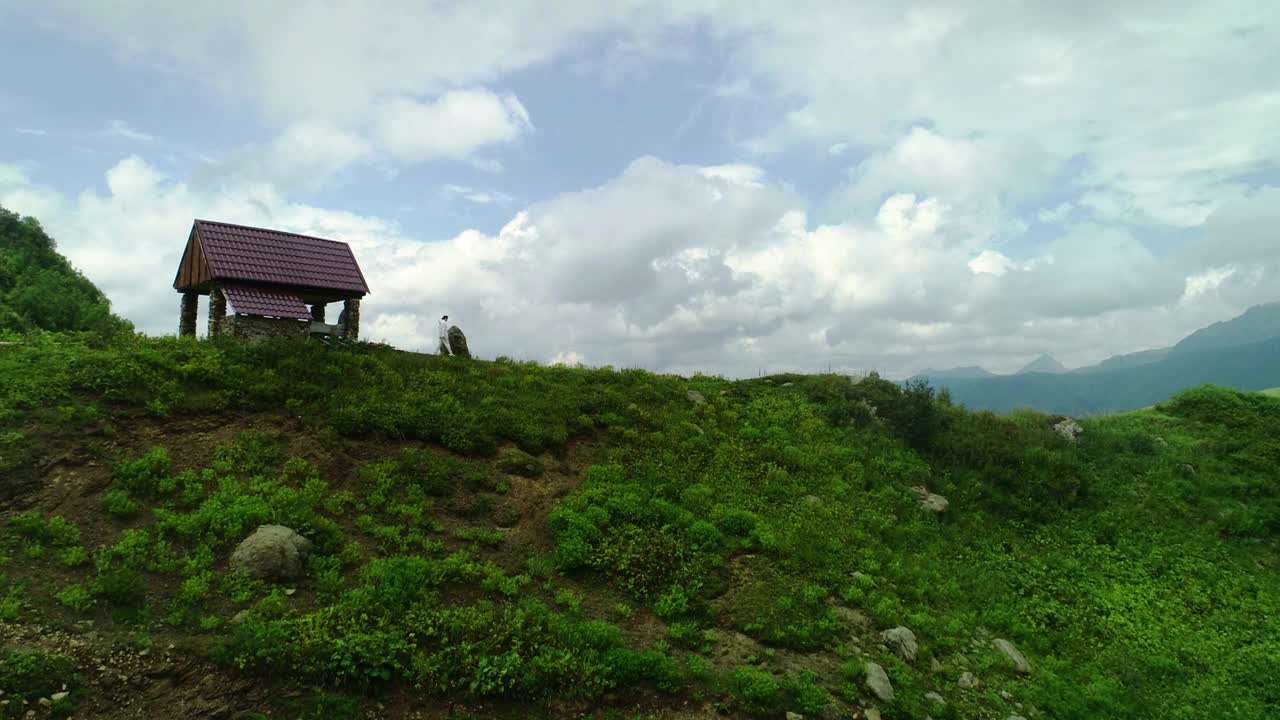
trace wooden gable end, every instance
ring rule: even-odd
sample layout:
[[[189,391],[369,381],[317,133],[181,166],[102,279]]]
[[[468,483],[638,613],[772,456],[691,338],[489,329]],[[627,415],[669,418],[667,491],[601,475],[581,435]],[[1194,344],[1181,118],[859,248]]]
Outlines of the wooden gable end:
[[[197,229],[193,227],[174,281],[174,289],[181,291],[193,290],[201,292],[208,292],[211,275],[207,259],[204,254]]]

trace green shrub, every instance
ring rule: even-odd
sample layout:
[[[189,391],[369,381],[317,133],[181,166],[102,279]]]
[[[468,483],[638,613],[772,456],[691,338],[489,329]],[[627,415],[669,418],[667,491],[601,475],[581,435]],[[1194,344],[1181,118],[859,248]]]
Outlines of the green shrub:
[[[64,547],[78,544],[80,540],[79,529],[60,516],[46,517],[38,511],[27,511],[12,518],[9,522],[9,529],[26,543],[43,546]]]
[[[454,536],[460,540],[475,542],[486,546],[495,547],[501,544],[504,539],[504,535],[500,532],[485,528],[464,528],[455,531]]]
[[[118,488],[110,490],[103,494],[101,501],[104,511],[112,515],[122,518],[128,518],[137,514],[141,509],[140,503],[135,500],[123,489]]]
[[[141,607],[145,603],[146,593],[145,580],[141,572],[127,567],[108,570],[99,574],[94,587],[94,594],[101,597],[114,606],[125,609],[133,609]]]
[[[811,671],[805,670],[798,675],[785,678],[782,684],[782,691],[788,698],[788,706],[797,708],[801,713],[818,713],[831,704],[833,700],[830,694],[818,684],[818,676]]]
[[[654,611],[660,618],[670,619],[684,614],[689,611],[690,605],[689,595],[683,587],[678,585],[673,585],[654,602]]]
[[[716,522],[725,533],[735,536],[744,537],[750,535],[755,529],[759,521],[758,517],[753,513],[747,510],[727,508],[721,508],[716,514]]]
[[[91,608],[97,603],[92,591],[82,585],[74,584],[66,587],[55,596],[59,603],[71,609],[82,612]]]
[[[696,623],[687,623],[675,622],[667,625],[667,638],[675,645],[689,649],[700,650],[705,648],[704,638]]]
[[[342,561],[340,557],[331,555],[320,555],[312,554],[307,559],[308,566],[315,583],[316,592],[319,597],[326,600],[336,598],[342,591],[344,587],[344,581],[342,575]]]
[[[14,582],[5,575],[0,574],[0,620],[12,622],[19,619],[26,606],[26,594],[24,585]]]
[[[64,548],[59,557],[60,562],[65,566],[70,567],[78,567],[87,564],[91,559],[86,549],[83,546],[77,545]]]
[[[112,475],[115,487],[123,491],[130,497],[142,499],[162,498],[172,494],[177,488],[178,480],[170,474],[171,462],[168,452],[163,447],[155,447],[135,459],[118,461],[113,468]]]
[[[729,681],[730,691],[737,700],[750,711],[763,713],[775,710],[780,707],[784,699],[781,683],[768,671],[750,666],[740,666],[733,671]]]

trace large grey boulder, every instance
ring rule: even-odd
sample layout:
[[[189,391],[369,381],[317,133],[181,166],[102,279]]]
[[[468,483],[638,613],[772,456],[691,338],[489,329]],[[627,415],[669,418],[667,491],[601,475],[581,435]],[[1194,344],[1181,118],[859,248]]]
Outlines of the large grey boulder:
[[[1077,421],[1071,418],[1067,418],[1053,425],[1053,430],[1065,439],[1074,443],[1084,431]]]
[[[865,666],[866,685],[881,701],[888,702],[894,700],[894,691],[891,683],[884,669],[879,665],[873,662],[867,662]]]
[[[979,683],[973,673],[966,671],[959,676],[957,683],[961,688],[970,689],[976,688]]]
[[[302,574],[306,555],[311,547],[311,542],[288,527],[277,525],[264,525],[259,527],[248,537],[237,546],[230,559],[230,569],[242,572],[256,579],[269,580],[281,580],[295,578]]]
[[[472,357],[468,346],[466,336],[459,327],[455,325],[449,328],[448,333],[449,346],[454,356],[468,358]]]
[[[918,648],[917,640],[912,631],[905,627],[899,626],[881,633],[880,637],[894,652],[908,662],[913,662],[916,657]]]
[[[918,485],[911,488],[914,493],[918,496],[922,507],[931,512],[937,514],[945,513],[949,508],[949,501],[945,497],[935,493],[930,492],[925,486]]]
[[[1031,666],[1023,654],[1008,640],[999,638],[992,641],[992,645],[1011,660],[1017,673],[1025,675],[1031,673]]]
[[[702,393],[696,390],[689,390],[686,394],[689,401],[696,405],[704,405],[706,402],[705,398]]]

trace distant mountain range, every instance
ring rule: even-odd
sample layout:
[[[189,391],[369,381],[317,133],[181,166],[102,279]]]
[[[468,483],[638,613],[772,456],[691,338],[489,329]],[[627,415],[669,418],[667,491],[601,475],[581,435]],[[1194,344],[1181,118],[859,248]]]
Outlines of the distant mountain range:
[[[923,371],[911,379],[927,379],[934,387],[948,389],[954,401],[971,408],[1004,412],[1025,406],[1046,412],[1081,416],[1134,409],[1154,404],[1184,388],[1202,384],[1213,384],[1245,390],[1260,390],[1280,386],[1280,303],[1255,306],[1235,319],[1217,323],[1194,332],[1173,346],[1112,357],[1095,365],[1069,371],[1050,355],[1042,355],[1013,375],[997,375],[978,367]]]

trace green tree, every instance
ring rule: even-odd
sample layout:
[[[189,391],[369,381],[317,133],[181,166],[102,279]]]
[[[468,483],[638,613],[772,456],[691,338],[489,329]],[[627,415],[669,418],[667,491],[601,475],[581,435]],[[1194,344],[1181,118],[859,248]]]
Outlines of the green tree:
[[[55,241],[47,235],[36,219],[22,216],[0,207],[0,331],[27,332],[38,329],[50,331],[88,331],[109,334],[132,331],[132,325],[111,313],[109,302],[104,294],[57,252]]]

